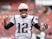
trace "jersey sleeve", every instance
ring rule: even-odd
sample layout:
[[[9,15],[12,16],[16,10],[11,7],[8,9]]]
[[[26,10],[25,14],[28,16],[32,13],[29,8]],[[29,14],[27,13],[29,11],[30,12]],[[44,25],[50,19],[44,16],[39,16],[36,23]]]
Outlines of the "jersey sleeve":
[[[11,23],[15,24],[15,16],[12,16],[12,19],[11,17],[10,22],[13,22]]]
[[[33,26],[39,30],[40,30],[40,27],[38,23],[38,17],[32,17],[34,18],[32,24]]]
[[[33,21],[35,24],[38,23],[38,17],[36,16],[35,15]]]

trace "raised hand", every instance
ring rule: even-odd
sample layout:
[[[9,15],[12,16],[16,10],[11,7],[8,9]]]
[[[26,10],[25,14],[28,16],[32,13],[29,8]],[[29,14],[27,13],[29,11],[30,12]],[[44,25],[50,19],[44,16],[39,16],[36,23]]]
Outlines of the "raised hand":
[[[8,17],[4,17],[4,26],[8,25],[7,24]]]
[[[41,26],[41,29],[39,30],[44,31],[48,28],[48,24],[43,24],[45,25]]]

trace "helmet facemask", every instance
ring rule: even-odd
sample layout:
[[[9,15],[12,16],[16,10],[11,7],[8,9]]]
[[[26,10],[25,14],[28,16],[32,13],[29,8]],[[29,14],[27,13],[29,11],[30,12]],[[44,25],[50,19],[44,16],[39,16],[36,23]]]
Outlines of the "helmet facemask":
[[[23,9],[19,10],[20,12],[20,14],[22,18],[26,18],[27,16],[28,9]]]

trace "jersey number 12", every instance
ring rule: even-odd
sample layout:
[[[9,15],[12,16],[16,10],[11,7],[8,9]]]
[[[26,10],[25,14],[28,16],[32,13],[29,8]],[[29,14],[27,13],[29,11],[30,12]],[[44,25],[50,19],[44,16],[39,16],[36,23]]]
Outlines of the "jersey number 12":
[[[21,24],[20,23],[18,23],[18,33],[28,33],[27,27],[28,28],[28,24],[27,23],[23,23],[22,26],[20,26]],[[23,27],[22,26],[23,26]],[[21,27],[22,27],[22,28]],[[26,30],[25,29],[26,29]]]

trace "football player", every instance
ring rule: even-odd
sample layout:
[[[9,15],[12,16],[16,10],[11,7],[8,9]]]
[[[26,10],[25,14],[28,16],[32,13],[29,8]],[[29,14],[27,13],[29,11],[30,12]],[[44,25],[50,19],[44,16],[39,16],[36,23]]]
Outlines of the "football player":
[[[8,24],[6,22],[6,17],[4,20],[4,26],[6,30],[7,28],[7,30],[15,24],[16,24],[16,30],[15,35],[16,39],[31,39],[32,33],[31,29],[32,31],[32,26],[33,26],[39,30],[40,30],[40,26],[38,24],[38,18],[39,17],[35,16],[28,15],[29,8],[27,4],[23,3],[21,3],[18,8],[18,10],[20,14],[21,15],[17,15],[13,16]],[[43,26],[43,28],[44,28],[44,27]]]

